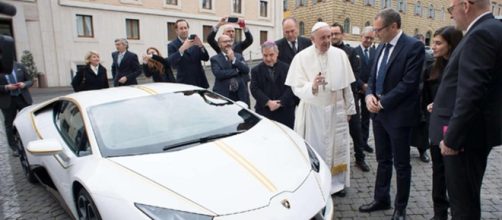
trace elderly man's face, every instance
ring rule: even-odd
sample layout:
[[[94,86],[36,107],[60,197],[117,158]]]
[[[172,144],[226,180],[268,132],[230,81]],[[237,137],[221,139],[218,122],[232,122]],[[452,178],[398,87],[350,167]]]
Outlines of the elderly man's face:
[[[311,38],[316,48],[322,53],[323,53],[327,52],[331,45],[331,34],[330,27],[328,26],[320,28],[318,30],[313,33],[312,34]]]
[[[466,16],[465,9],[466,5],[468,5],[467,1],[461,0],[450,0],[450,5],[447,9],[447,10],[450,14],[451,19],[453,19],[455,23],[456,28],[459,30],[466,30],[469,24],[469,23]]]
[[[120,41],[119,41],[115,43],[115,48],[116,46],[117,51],[122,52],[123,52],[127,49],[126,48],[125,44]]]
[[[266,48],[262,49],[263,62],[268,66],[273,66],[276,62],[277,64],[278,51],[275,50],[277,49],[273,47],[271,48]]]
[[[375,37],[375,33],[372,31],[366,33],[361,36],[361,44],[366,48],[370,47],[373,43]]]
[[[227,35],[221,35],[218,39],[218,43],[221,50],[221,51],[225,52],[232,48],[232,42],[233,42],[231,38]]]
[[[298,29],[296,23],[292,20],[286,20],[283,24],[283,34],[286,39],[291,42],[296,40],[298,36]]]
[[[231,40],[232,39],[233,40],[235,36],[235,31],[234,27],[230,26],[228,26],[224,27],[224,29],[223,34],[229,36]]]

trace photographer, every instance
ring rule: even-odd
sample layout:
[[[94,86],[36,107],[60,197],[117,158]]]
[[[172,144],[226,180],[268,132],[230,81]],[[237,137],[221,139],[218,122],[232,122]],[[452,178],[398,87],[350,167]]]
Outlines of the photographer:
[[[216,52],[216,53],[220,53],[221,51],[218,43],[215,39],[217,33],[219,28],[223,25],[223,35],[229,36],[232,41],[232,50],[237,53],[243,54],[243,51],[250,46],[253,42],[253,37],[251,33],[247,27],[244,19],[240,19],[236,17],[223,17],[213,28],[212,32],[207,36],[207,41],[210,45]],[[235,31],[234,24],[238,24],[240,28],[244,30],[245,36],[245,40],[241,42],[235,42]]]

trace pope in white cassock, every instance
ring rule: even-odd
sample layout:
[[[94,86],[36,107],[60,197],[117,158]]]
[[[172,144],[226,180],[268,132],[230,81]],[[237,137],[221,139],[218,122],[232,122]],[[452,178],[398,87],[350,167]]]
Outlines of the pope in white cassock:
[[[312,27],[311,38],[313,45],[299,52],[292,60],[285,84],[291,86],[293,93],[301,99],[296,111],[294,130],[306,140],[321,156],[331,169],[332,181],[331,194],[337,193],[350,185],[350,155],[348,118],[356,112],[353,96],[350,85],[355,80],[350,63],[344,51],[331,46],[331,33],[329,25],[324,22],[318,22]]]

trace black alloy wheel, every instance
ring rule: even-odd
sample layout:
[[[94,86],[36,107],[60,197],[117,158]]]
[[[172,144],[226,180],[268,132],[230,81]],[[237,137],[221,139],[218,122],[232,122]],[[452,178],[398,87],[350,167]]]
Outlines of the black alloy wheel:
[[[36,178],[35,174],[31,168],[23,145],[20,137],[18,133],[16,132],[14,136],[15,142],[17,146],[16,147],[19,153],[19,157],[22,168],[23,168],[23,172],[28,182],[33,183],[33,184],[38,183],[38,179]]]
[[[88,192],[83,188],[79,190],[78,196],[76,202],[77,207],[78,219],[81,220],[101,220],[101,218],[98,210],[96,206]]]

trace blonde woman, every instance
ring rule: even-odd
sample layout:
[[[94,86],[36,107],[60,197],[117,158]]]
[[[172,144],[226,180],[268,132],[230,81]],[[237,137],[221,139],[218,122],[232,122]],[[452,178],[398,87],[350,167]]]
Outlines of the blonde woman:
[[[100,58],[99,54],[95,51],[89,51],[85,57],[85,61],[86,65],[82,68],[77,71],[77,73],[73,79],[71,84],[75,92],[100,89],[105,88],[109,88],[109,86],[106,69],[100,64]]]

